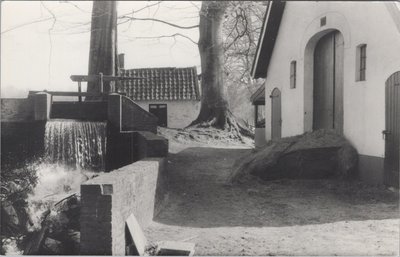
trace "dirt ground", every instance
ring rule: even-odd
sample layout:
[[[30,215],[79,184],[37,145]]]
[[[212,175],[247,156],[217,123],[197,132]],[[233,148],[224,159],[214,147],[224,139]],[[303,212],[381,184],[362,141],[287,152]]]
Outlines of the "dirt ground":
[[[218,145],[219,148],[207,147],[203,144],[195,143],[193,148],[170,139],[171,153],[168,159],[168,171],[170,179],[170,191],[169,200],[165,208],[144,232],[150,242],[166,240],[192,242],[196,244],[195,255],[399,255],[399,211],[398,194],[383,187],[371,187],[358,182],[350,182],[330,180],[284,180],[265,182],[250,180],[244,184],[230,186],[225,183],[231,171],[234,161],[253,150],[238,146]]]

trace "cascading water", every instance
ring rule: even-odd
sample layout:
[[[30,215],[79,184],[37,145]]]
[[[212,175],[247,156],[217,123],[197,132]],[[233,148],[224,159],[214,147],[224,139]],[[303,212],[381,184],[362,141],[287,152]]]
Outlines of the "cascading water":
[[[79,168],[99,171],[103,171],[105,167],[106,139],[106,123],[104,122],[83,121],[75,120],[51,120],[46,123],[45,134],[45,159],[47,162],[64,164],[79,169]]]
[[[21,213],[25,212],[28,221],[25,225],[18,220],[18,229],[2,241],[3,249],[6,254],[12,254],[16,255],[23,254],[28,244],[24,243],[27,233],[32,235],[28,241],[34,241],[36,233],[47,227],[49,231],[41,241],[45,245],[54,242],[62,242],[63,247],[57,251],[53,250],[52,254],[68,253],[75,254],[79,253],[79,229],[79,222],[80,184],[97,175],[105,169],[106,137],[106,122],[100,122],[58,119],[47,121],[45,129],[45,155],[43,160],[28,164],[25,168],[30,174],[34,172],[37,179],[34,185],[21,183],[26,186],[27,194],[26,198],[20,199],[26,201],[26,206],[18,207]],[[13,203],[10,199],[8,208],[14,208]],[[17,181],[27,181],[27,178],[21,178]],[[20,183],[12,181],[13,185]],[[74,247],[69,246],[73,242]],[[18,186],[12,187],[17,190]],[[22,237],[16,237],[22,234]]]

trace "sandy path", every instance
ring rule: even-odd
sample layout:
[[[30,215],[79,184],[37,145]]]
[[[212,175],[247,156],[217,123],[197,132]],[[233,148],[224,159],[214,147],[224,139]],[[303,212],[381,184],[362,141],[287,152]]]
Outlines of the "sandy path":
[[[168,169],[170,180],[170,198],[166,207],[145,232],[150,241],[170,240],[195,242],[195,255],[399,255],[399,208],[397,195],[383,188],[371,188],[359,183],[348,183],[329,180],[309,181],[278,181],[261,183],[254,181],[238,186],[228,186],[224,183],[232,168],[234,161],[250,151],[249,149],[222,149],[197,147],[186,149],[178,153],[170,155]]]

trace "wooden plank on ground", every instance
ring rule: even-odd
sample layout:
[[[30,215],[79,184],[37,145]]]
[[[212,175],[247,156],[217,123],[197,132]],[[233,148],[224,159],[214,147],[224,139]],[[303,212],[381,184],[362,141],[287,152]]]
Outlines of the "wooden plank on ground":
[[[133,245],[129,247],[133,247],[136,248],[137,253],[141,256],[143,256],[146,248],[147,240],[136,218],[133,214],[131,214],[126,221],[126,224],[129,232],[133,240]]]

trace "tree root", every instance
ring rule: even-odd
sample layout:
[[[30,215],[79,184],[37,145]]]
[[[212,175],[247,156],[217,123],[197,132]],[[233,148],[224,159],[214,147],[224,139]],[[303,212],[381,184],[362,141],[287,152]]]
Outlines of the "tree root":
[[[206,118],[200,116],[188,126],[185,128],[209,128],[211,127],[229,132],[235,138],[243,142],[244,142],[243,136],[248,137],[254,139],[254,134],[251,129],[241,124],[237,121],[235,116],[232,114],[230,110],[227,110],[223,113],[219,113],[219,115],[215,115],[215,113],[210,113]]]

